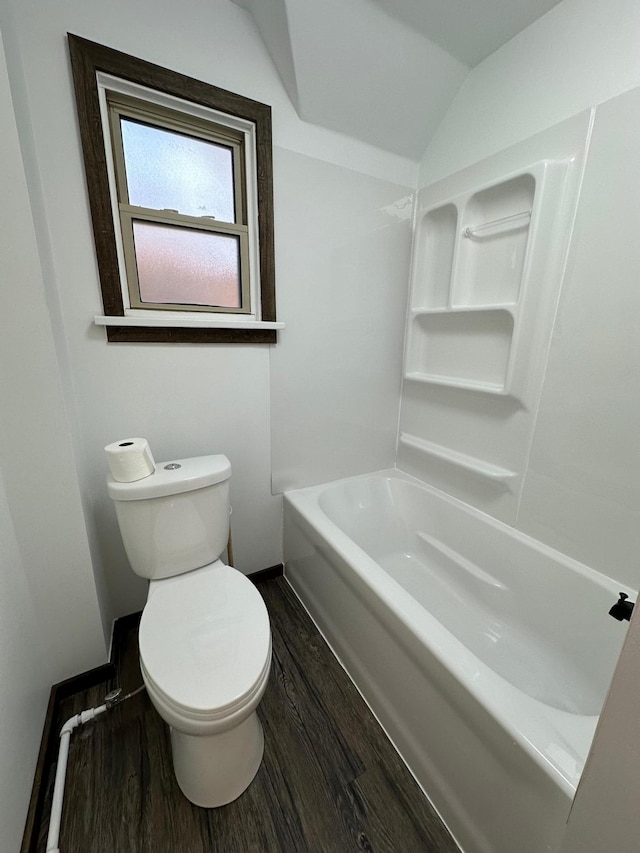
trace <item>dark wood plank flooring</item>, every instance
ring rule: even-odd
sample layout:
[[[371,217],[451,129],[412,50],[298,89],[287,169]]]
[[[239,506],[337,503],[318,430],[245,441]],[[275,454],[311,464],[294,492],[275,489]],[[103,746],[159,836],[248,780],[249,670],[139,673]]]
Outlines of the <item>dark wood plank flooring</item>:
[[[273,665],[269,684],[259,709],[265,735],[264,761],[252,785],[237,801],[221,809],[205,810],[193,806],[181,794],[173,777],[168,730],[143,692],[75,732],[71,740],[60,846],[63,853],[265,853],[374,851],[378,853],[459,853],[458,849],[284,579],[280,578],[259,584],[270,613],[273,637]],[[131,623],[114,651],[119,683],[127,693],[142,684],[138,665],[137,626]],[[111,684],[91,688],[62,701],[54,731],[73,713],[100,704]],[[47,792],[37,851],[44,853],[55,770],[54,763],[46,770]]]

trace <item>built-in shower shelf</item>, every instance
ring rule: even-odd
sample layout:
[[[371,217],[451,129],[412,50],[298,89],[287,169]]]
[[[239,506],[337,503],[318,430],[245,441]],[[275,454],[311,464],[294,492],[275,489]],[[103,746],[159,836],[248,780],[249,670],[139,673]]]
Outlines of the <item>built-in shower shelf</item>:
[[[418,372],[410,372],[404,374],[405,380],[433,385],[439,385],[454,388],[476,391],[494,395],[507,396],[511,396],[508,390],[502,384],[480,381],[476,381],[450,376]]]
[[[424,316],[447,316],[453,314],[481,315],[488,312],[503,311],[513,314],[517,308],[516,303],[505,303],[495,304],[485,304],[479,305],[455,304],[444,307],[427,308],[419,307],[411,309],[411,316],[418,318]]]
[[[422,382],[483,391],[493,394],[506,394],[512,341],[515,321],[515,313],[512,305],[505,304],[498,306],[460,306],[432,309],[413,309],[405,366],[405,376]]]
[[[407,433],[400,433],[400,444],[455,466],[477,476],[484,478],[505,489],[510,490],[512,483],[517,476],[517,472],[502,467],[486,461],[443,446]]]

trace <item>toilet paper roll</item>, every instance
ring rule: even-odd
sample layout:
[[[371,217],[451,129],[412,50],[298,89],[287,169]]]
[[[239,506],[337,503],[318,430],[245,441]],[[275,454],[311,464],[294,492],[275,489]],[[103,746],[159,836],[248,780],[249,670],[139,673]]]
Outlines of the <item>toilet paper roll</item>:
[[[112,476],[118,482],[131,482],[142,479],[154,473],[156,466],[147,440],[143,438],[129,438],[107,445],[105,448]]]

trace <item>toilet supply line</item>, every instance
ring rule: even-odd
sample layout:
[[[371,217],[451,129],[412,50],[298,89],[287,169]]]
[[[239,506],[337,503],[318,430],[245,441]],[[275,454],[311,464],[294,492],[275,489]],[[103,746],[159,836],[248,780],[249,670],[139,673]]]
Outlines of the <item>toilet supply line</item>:
[[[231,530],[229,529],[228,539],[227,546],[227,561],[229,566],[234,566],[233,547]],[[230,508],[230,515],[232,510]]]
[[[121,688],[117,688],[106,695],[102,705],[81,712],[68,719],[64,724],[60,732],[60,743],[47,841],[46,853],[60,853],[59,840],[69,746],[71,735],[76,728],[87,723],[108,710],[134,696],[146,688],[143,684],[140,687],[123,697]]]

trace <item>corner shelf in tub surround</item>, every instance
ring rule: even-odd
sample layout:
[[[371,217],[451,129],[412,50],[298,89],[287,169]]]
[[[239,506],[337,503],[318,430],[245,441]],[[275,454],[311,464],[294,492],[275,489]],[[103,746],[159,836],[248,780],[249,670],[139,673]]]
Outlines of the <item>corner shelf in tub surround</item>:
[[[405,350],[397,464],[404,471],[511,524],[515,520],[540,394],[578,198],[591,117],[588,110],[419,190],[417,198]]]
[[[467,472],[491,481],[505,489],[510,489],[511,484],[518,476],[516,472],[488,462],[451,449],[427,440],[402,432],[399,439],[400,443],[411,449],[466,470]]]
[[[547,165],[542,162],[483,187],[473,189],[423,213],[416,228],[410,317],[404,374],[412,379],[493,393],[519,396],[521,389],[514,386],[512,364],[524,356],[517,346],[518,328],[521,324],[531,267],[530,258],[536,231],[536,222]]]

